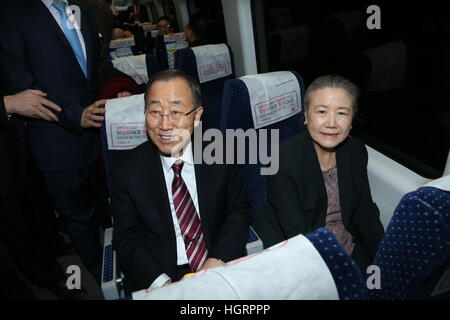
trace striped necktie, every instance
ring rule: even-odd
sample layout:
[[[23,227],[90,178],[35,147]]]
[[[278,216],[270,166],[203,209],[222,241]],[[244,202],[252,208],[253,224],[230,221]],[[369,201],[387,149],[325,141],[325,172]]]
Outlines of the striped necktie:
[[[82,48],[81,43],[76,30],[72,22],[69,21],[66,11],[66,3],[62,1],[54,2],[53,1],[52,6],[59,12],[61,19],[61,23],[63,31],[73,50],[73,51],[84,74],[87,78],[87,66],[85,57]]]
[[[202,226],[193,202],[186,185],[181,176],[181,171],[184,164],[181,160],[177,160],[173,165],[174,177],[172,184],[172,194],[174,206],[185,244],[187,257],[188,257],[190,268],[195,272],[199,270],[204,263],[207,257],[207,252],[206,243],[203,236]]]

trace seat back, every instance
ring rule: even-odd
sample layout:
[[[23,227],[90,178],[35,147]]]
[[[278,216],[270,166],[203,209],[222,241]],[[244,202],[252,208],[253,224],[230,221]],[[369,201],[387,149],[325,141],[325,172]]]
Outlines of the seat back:
[[[221,114],[221,132],[226,135],[226,129],[243,129],[244,131],[255,128],[253,120],[249,91],[241,77],[240,79],[227,80],[224,85],[224,90]],[[249,163],[249,148],[246,148],[245,155],[245,164],[241,165],[244,183],[249,199],[254,217],[267,200],[267,191],[266,176],[260,174],[260,171],[263,166],[259,160],[256,164]],[[278,130],[280,143],[288,139],[299,132],[304,130],[303,97],[305,90],[302,77],[294,71],[290,71],[298,82],[301,97],[297,101],[301,112],[295,114],[285,119],[256,130],[264,129],[268,129],[268,137],[272,135],[272,130]],[[270,155],[272,148],[270,139],[269,137],[267,148]],[[258,154],[261,147],[261,145],[258,145]]]
[[[146,58],[147,72],[149,78],[150,78],[155,74],[161,70],[162,70],[160,66],[159,62],[156,55],[154,54],[146,54]]]
[[[395,210],[374,260],[374,264],[380,268],[381,280],[381,290],[370,290],[370,299],[450,299],[450,192],[429,186],[425,186],[407,194],[403,197]]]
[[[324,228],[320,228],[304,236],[314,245],[314,246],[320,254],[326,264],[327,264],[336,286],[340,300],[367,300],[367,289],[363,275],[353,259],[347,254],[345,250],[338,242],[332,232]]]
[[[106,109],[105,119],[100,130],[101,134],[101,141],[104,161],[105,173],[109,190],[111,187],[111,182],[114,159],[146,141],[147,137],[145,129],[145,116],[143,111],[145,106],[144,99],[144,94],[140,94],[127,97],[112,99],[108,100],[105,107]],[[121,284],[123,276],[120,271],[116,262],[116,254],[112,247],[112,238],[113,228],[108,228],[104,234],[102,275],[101,286],[105,299],[109,300],[123,297],[123,288]]]
[[[156,36],[155,41],[155,47],[154,52],[159,62],[160,68],[161,70],[174,69],[175,52],[179,50],[188,47],[189,45],[186,40],[184,32],[177,33],[168,35],[160,35]]]
[[[187,48],[179,50],[175,53],[175,69],[180,69],[199,81],[202,94],[202,104],[204,108],[202,119],[202,126],[204,130],[211,128],[220,128],[220,117],[224,85],[226,80],[235,78],[233,53],[228,45],[222,44],[220,45],[207,45],[194,48]],[[209,79],[199,75],[199,65],[200,67],[200,73],[205,74],[201,71],[208,69],[207,73],[211,74],[215,71],[218,78],[212,75]],[[201,52],[203,61],[208,65],[203,65],[201,61],[198,64],[198,52]],[[224,49],[229,51],[229,60],[223,58]]]

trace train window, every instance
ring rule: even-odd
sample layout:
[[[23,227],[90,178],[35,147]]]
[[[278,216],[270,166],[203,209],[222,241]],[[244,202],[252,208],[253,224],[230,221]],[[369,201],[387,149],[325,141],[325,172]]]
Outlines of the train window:
[[[154,2],[151,2],[147,3],[149,10],[151,14],[151,21],[155,24],[158,18],[157,10],[155,5]]]
[[[208,27],[206,31],[207,34],[205,36],[210,44],[221,43],[227,43],[224,19],[223,13],[222,4],[221,0],[187,0],[189,16],[198,15],[205,19],[208,23]]]
[[[259,72],[294,69],[304,77],[306,86],[319,75],[333,73],[342,75],[354,81],[362,90],[358,113],[354,121],[352,134],[362,139],[365,143],[426,178],[437,178],[443,174],[450,145],[450,111],[447,95],[450,90],[450,15],[442,3],[432,0],[421,6],[401,1],[379,2],[351,1],[342,2],[336,1],[252,0],[252,6]]]
[[[119,10],[120,11],[126,10],[126,8],[127,8],[132,4],[132,0],[113,0],[112,3],[113,7]]]
[[[175,6],[172,0],[164,0],[160,3],[162,3],[163,16],[166,16],[170,18],[173,22],[175,27],[174,32],[179,32],[178,24]]]

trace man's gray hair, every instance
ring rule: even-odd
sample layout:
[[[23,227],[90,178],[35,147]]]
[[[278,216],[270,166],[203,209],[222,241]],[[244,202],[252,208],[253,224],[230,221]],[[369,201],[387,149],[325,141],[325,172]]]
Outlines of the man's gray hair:
[[[161,71],[153,75],[148,81],[144,97],[146,107],[147,105],[147,100],[150,89],[154,82],[161,81],[167,81],[179,78],[185,80],[191,89],[193,102],[192,102],[195,108],[199,107],[201,104],[201,93],[200,86],[197,80],[192,77],[186,73],[180,70],[173,69],[171,70],[167,70]]]
[[[357,104],[360,93],[359,89],[354,83],[347,79],[341,76],[337,75],[325,75],[317,78],[309,85],[306,91],[304,99],[304,103],[305,111],[307,111],[309,107],[311,99],[311,94],[315,91],[319,89],[330,88],[340,88],[346,90],[353,98],[353,106],[352,104],[353,115],[355,115],[357,111]]]

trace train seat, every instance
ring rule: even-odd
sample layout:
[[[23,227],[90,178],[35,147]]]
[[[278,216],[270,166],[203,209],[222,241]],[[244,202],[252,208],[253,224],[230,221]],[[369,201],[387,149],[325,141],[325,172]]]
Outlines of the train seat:
[[[226,129],[241,129],[245,131],[255,128],[252,112],[252,107],[248,87],[244,81],[253,80],[257,81],[264,78],[273,83],[276,81],[281,81],[280,74],[288,79],[295,80],[298,84],[300,97],[297,97],[294,106],[298,112],[288,114],[288,118],[283,118],[279,121],[257,128],[256,131],[263,129],[267,129],[269,138],[272,130],[278,130],[279,134],[279,143],[281,143],[304,129],[303,120],[304,116],[302,107],[303,97],[305,91],[302,77],[296,71],[285,71],[242,77],[238,79],[233,79],[225,81],[221,117],[221,132],[226,135]],[[250,156],[249,152],[252,148],[245,148],[245,164],[242,165],[242,172],[245,185],[249,198],[252,209],[253,218],[262,206],[267,200],[267,192],[266,177],[260,174],[262,164],[259,160],[256,164],[249,163]],[[268,141],[267,149],[270,154],[271,151],[271,139],[267,139]],[[259,153],[260,144],[257,149]]]
[[[221,122],[220,127],[223,134],[227,136],[227,129],[241,129],[245,131],[255,128],[258,133],[260,129],[267,129],[268,135],[267,141],[259,141],[256,146],[250,145],[245,148],[245,160],[241,165],[241,170],[245,186],[251,206],[253,219],[267,200],[267,191],[266,176],[260,173],[264,166],[259,159],[255,162],[250,160],[255,152],[260,156],[261,143],[265,143],[264,147],[268,154],[272,153],[271,133],[278,133],[279,144],[304,129],[303,120],[303,96],[305,91],[302,77],[294,71],[283,71],[242,77],[238,79],[232,79],[225,81],[221,115]],[[257,248],[255,251],[262,250],[263,244],[254,230],[250,228],[249,242],[252,237]],[[281,91],[272,91],[267,85],[277,87],[288,82],[292,85],[281,86]],[[257,113],[251,112],[258,107],[264,111]],[[267,106],[271,106],[273,113],[268,114]],[[284,108],[293,108],[287,110]]]
[[[370,290],[369,295],[370,299],[432,299],[450,299],[450,174],[403,196],[395,210],[374,260],[374,264],[380,268],[381,280],[381,289]]]
[[[202,117],[202,127],[205,131],[210,128],[220,128],[220,116],[224,84],[226,80],[235,78],[233,53],[230,47],[225,44],[219,44],[215,45],[207,45],[190,48],[186,48],[179,50],[175,53],[175,68],[183,71],[199,81],[202,94],[202,103],[204,110]]]

